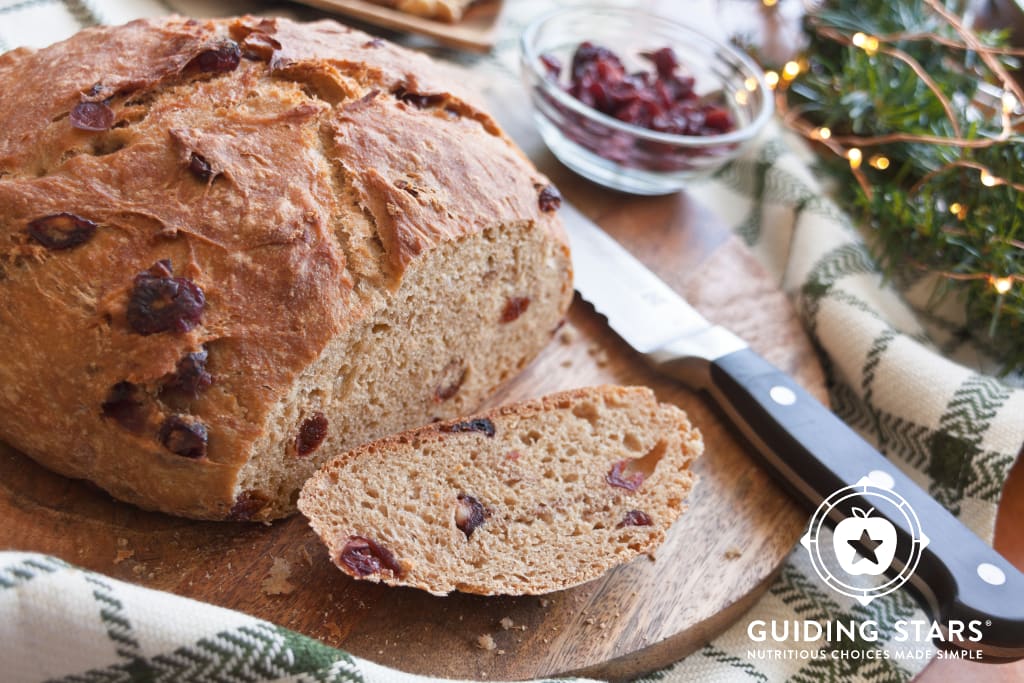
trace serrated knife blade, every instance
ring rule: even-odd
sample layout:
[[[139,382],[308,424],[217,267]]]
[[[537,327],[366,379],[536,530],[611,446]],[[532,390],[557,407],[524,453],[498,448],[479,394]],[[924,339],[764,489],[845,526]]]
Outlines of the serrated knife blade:
[[[843,499],[848,510],[855,504],[865,510],[873,506],[868,494],[871,486],[899,494],[916,513],[919,527],[898,511],[875,513],[895,527],[900,548],[918,548],[908,585],[934,620],[943,624],[981,622],[982,641],[944,644],[984,652],[989,660],[1024,658],[1024,576],[871,446],[788,376],[760,357],[730,331],[711,323],[592,221],[564,201],[561,214],[570,238],[576,290],[609,322],[610,327],[656,369],[710,395],[763,458],[769,469],[810,507],[817,507],[847,487],[855,492]],[[897,557],[886,570],[887,577],[903,577],[907,563]],[[843,520],[843,512],[837,507],[826,516],[835,524]]]

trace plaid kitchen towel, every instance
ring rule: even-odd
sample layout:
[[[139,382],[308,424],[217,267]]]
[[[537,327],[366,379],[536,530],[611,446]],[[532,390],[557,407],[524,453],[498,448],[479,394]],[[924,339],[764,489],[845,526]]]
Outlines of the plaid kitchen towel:
[[[962,313],[952,301],[939,311],[926,306],[932,283],[926,280],[886,282],[855,226],[829,200],[813,169],[813,158],[801,144],[773,126],[757,149],[692,191],[740,234],[796,304],[811,336],[822,350],[835,411],[983,538],[991,540],[1001,489],[1024,441],[1024,392],[1020,376],[995,380],[985,350],[967,341]],[[70,567],[54,557],[0,552],[0,678],[6,681],[386,681],[422,683],[428,680],[381,667],[253,617],[138,587]],[[644,678],[651,681],[903,681],[918,674],[934,651],[926,639],[899,643],[893,623],[926,618],[902,590],[864,606],[827,588],[815,575],[802,548],[797,547],[764,597],[732,628],[679,664]],[[70,35],[79,27],[177,11],[202,17],[255,11],[307,16],[301,8],[220,0],[0,0],[0,51],[22,45],[41,46]],[[747,626],[754,621],[869,622],[878,626],[876,638],[779,645],[775,650],[800,656],[754,657]],[[504,37],[491,57],[476,65],[494,78],[515,79],[515,36],[527,20],[551,5],[541,0],[518,0],[505,11]]]

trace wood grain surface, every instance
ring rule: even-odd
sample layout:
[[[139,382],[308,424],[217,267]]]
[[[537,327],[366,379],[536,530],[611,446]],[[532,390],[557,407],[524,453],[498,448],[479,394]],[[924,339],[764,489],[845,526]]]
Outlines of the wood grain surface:
[[[650,371],[584,302],[575,301],[566,327],[528,370],[493,398],[495,403],[601,382],[650,385],[661,399],[682,406],[705,434],[706,452],[695,469],[701,479],[689,501],[690,510],[671,531],[655,562],[643,557],[589,584],[542,598],[435,597],[410,589],[395,589],[353,581],[331,565],[324,550],[300,517],[269,526],[194,522],[146,512],[118,502],[88,484],[54,475],[11,449],[0,448],[0,547],[49,552],[79,565],[122,579],[247,612],[344,648],[357,655],[404,670],[449,677],[518,679],[579,671],[606,677],[622,677],[670,663],[705,643],[749,607],[798,538],[807,518],[751,457],[751,450],[707,401]],[[559,178],[565,191],[584,211],[599,212],[602,224],[716,321],[733,326],[757,348],[817,394],[822,396],[822,373],[787,301],[739,243],[719,230],[707,214],[684,196],[642,200],[584,201],[593,188],[570,178]],[[478,639],[485,634],[494,638],[494,650],[480,649]],[[511,619],[511,629],[500,627],[503,618]]]
[[[466,10],[461,20],[455,23],[447,23],[417,16],[374,3],[369,0],[298,0],[304,4],[335,13],[386,29],[413,33],[430,38],[443,45],[478,52],[486,52],[494,45],[497,35],[497,26],[503,6],[502,0],[482,0],[474,4]]]

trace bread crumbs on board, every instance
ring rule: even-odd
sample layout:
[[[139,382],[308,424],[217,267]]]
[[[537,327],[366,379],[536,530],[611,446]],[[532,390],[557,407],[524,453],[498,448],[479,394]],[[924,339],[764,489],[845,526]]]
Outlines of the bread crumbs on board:
[[[486,651],[492,651],[496,649],[496,645],[493,637],[489,634],[481,634],[476,640],[477,647]]]
[[[273,560],[273,564],[268,574],[261,584],[261,588],[266,595],[287,595],[294,591],[294,585],[289,582],[291,570],[291,564],[284,558],[276,556]]]

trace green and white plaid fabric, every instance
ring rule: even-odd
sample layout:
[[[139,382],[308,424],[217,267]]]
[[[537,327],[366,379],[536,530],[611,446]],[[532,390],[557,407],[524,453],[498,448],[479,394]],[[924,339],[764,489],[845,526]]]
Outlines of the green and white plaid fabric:
[[[807,150],[776,127],[767,132],[757,150],[691,191],[735,229],[792,298],[824,359],[834,410],[982,537],[991,541],[999,497],[1007,475],[1024,443],[1024,392],[1021,377],[998,380],[985,373],[994,367],[984,349],[969,343],[955,300],[936,310],[926,307],[933,285],[927,278],[887,283],[871,257],[860,233],[828,198]],[[422,683],[430,679],[403,674],[354,657],[253,617],[138,587],[70,567],[54,557],[0,552],[0,678],[9,681],[372,681]],[[765,596],[732,628],[679,664],[645,678],[652,681],[905,681],[920,671],[933,651],[928,643],[896,643],[892,623],[926,617],[902,590],[863,606],[830,590],[815,575],[802,548],[796,548]],[[0,50],[26,45],[41,46],[65,37],[81,26],[163,14],[172,8],[201,17],[253,11],[253,3],[225,0],[0,0]],[[871,621],[879,626],[879,639],[813,643],[814,658],[756,658],[746,625],[752,621]],[[505,36],[492,57],[478,66],[497,78],[514,78],[514,39],[519,26],[551,4],[537,0],[510,2],[504,27]],[[910,646],[925,657],[900,659]],[[303,12],[292,5],[284,10],[294,16]]]

